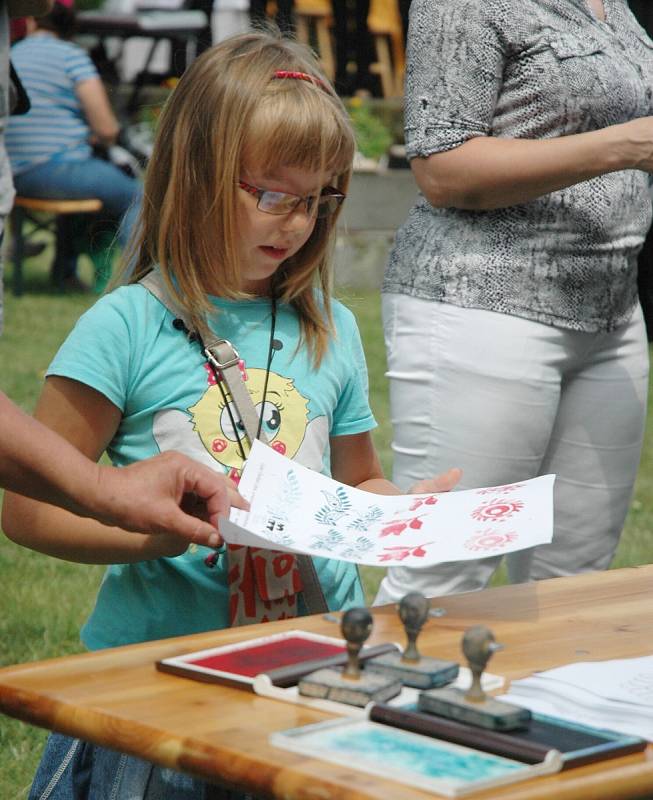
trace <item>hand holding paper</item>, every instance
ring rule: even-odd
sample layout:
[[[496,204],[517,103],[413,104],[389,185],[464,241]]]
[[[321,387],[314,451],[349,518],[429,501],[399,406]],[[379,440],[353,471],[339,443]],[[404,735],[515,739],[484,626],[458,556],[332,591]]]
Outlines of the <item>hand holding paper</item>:
[[[260,443],[255,442],[242,475],[238,490],[251,504],[249,512],[232,509],[229,521],[222,520],[220,526],[223,537],[229,543],[309,554],[375,566],[428,566],[442,562],[468,560],[512,552],[551,542],[553,525],[552,494],[554,475],[548,475],[510,485],[437,494],[377,495],[347,486],[301,466]]]

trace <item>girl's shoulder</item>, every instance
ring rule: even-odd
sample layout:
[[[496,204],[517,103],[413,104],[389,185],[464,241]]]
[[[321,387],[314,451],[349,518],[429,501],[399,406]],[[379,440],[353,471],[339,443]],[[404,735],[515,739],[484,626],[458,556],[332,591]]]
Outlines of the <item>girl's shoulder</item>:
[[[152,294],[141,283],[136,283],[119,286],[111,290],[100,296],[94,306],[126,307],[141,306],[153,301],[161,305]]]
[[[360,334],[356,314],[356,302],[363,302],[361,301],[352,301],[352,309],[343,302],[335,299],[332,302],[332,312],[334,332],[334,342],[340,345],[350,342],[352,346],[360,340]]]
[[[94,324],[113,325],[120,321],[129,328],[136,328],[154,323],[159,324],[164,320],[168,312],[162,304],[144,287],[138,283],[119,287],[101,296],[85,313],[80,319],[88,321]]]
[[[344,301],[338,299],[332,295],[329,295],[329,299],[334,330],[336,334],[344,330],[357,327],[355,315]],[[317,307],[316,312],[322,321],[326,316],[325,297],[321,291],[316,289],[314,292],[314,299]],[[297,318],[298,312],[293,306],[284,304],[284,309],[291,315]],[[353,306],[359,301],[354,300],[353,302],[345,301]]]
[[[335,330],[357,328],[357,323],[355,313],[342,301],[334,298],[332,301],[332,312]]]

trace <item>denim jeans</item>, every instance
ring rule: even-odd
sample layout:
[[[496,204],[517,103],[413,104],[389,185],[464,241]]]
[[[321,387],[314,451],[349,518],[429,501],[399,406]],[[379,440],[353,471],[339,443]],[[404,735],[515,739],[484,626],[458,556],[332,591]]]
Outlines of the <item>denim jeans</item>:
[[[142,198],[142,186],[140,181],[127,175],[112,163],[99,158],[92,157],[81,161],[61,161],[53,160],[40,164],[14,177],[17,194],[25,197],[49,199],[82,199],[94,197],[102,200],[103,208],[98,215],[99,220],[108,220],[118,228],[117,239],[121,246],[125,246],[137,221]],[[58,270],[67,275],[76,273],[76,256],[68,246],[63,257],[67,263]]]
[[[29,795],[29,800],[254,800],[251,796],[229,791],[167,768],[159,767],[138,758],[55,733],[49,737]]]

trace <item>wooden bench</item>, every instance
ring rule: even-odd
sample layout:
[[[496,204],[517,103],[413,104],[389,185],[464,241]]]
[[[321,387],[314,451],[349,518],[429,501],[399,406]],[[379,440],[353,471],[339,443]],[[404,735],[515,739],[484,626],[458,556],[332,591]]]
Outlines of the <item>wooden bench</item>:
[[[43,230],[53,232],[56,238],[57,227],[60,223],[60,217],[69,217],[73,215],[99,212],[102,208],[102,202],[96,198],[73,200],[42,199],[16,196],[11,214],[11,224],[14,240],[13,265],[13,295],[18,296],[22,295],[24,290],[23,277],[23,262],[25,255],[25,243],[36,231]],[[25,231],[24,226],[25,222],[30,222],[33,226],[29,233]]]

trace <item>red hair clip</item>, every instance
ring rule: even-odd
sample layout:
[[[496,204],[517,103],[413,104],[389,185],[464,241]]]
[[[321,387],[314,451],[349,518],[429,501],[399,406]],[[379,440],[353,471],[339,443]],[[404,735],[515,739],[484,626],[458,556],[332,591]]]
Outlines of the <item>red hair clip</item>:
[[[329,90],[322,80],[314,76],[304,72],[283,70],[276,70],[273,76],[274,79],[296,79],[306,81],[314,84],[330,94]]]

